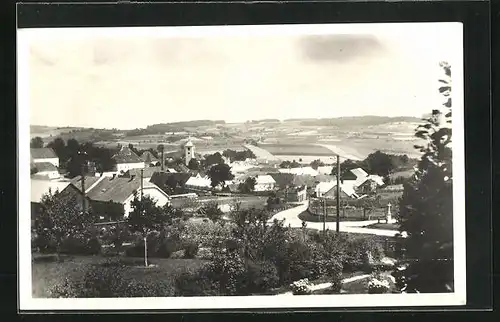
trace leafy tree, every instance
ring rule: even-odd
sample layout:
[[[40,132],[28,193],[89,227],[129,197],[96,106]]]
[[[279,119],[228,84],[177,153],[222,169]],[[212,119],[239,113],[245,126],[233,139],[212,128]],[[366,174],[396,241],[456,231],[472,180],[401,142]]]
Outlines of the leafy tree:
[[[250,193],[254,191],[255,190],[256,180],[254,177],[247,177],[243,183],[240,183],[239,187],[238,187],[240,192],[245,193]]]
[[[68,159],[68,154],[66,150],[66,145],[65,141],[61,138],[58,137],[49,143],[48,143],[47,147],[52,148],[62,163],[66,162]]]
[[[38,242],[38,247],[42,250],[52,244],[56,253],[60,253],[65,240],[69,238],[79,238],[88,242],[92,236],[93,228],[96,218],[91,208],[87,205],[84,212],[81,201],[78,199],[78,195],[56,191],[53,193],[50,191],[42,197],[38,214],[35,219],[34,228]]]
[[[213,165],[217,165],[225,163],[224,162],[223,158],[222,160],[222,155],[218,152],[216,152],[216,153],[208,155],[205,156],[205,160],[204,163],[206,167]]]
[[[294,160],[292,162],[290,161],[284,161],[280,164],[280,168],[297,168],[301,167],[301,164]]]
[[[203,206],[199,211],[200,213],[204,215],[213,222],[215,223],[219,222],[222,218],[224,214],[222,210],[219,207],[217,202],[209,202]]]
[[[320,166],[324,166],[324,164],[321,160],[318,159],[313,161],[310,163],[310,165],[314,170],[317,170]]]
[[[402,240],[405,260],[401,263],[406,269],[396,272],[398,283],[404,292],[440,292],[453,291],[453,217],[452,178],[452,153],[451,144],[452,140],[451,119],[451,67],[446,63],[441,63],[446,78],[439,81],[443,84],[438,90],[446,97],[443,110],[433,110],[431,118],[425,119],[426,123],[418,127],[415,135],[427,141],[427,146],[415,146],[423,153],[414,176],[405,186],[403,195],[400,200],[398,220],[401,232],[406,232],[407,237]]]
[[[228,165],[223,163],[219,163],[219,164],[214,165],[208,170],[207,174],[211,180],[211,187],[215,187],[221,184],[223,188],[225,185],[225,181],[230,180],[232,180],[234,177],[229,166]]]
[[[376,151],[368,156],[365,160],[365,162],[371,174],[376,174],[382,176],[387,176],[394,170],[394,166],[392,160],[392,159],[389,155],[384,153],[380,151]]]
[[[188,164],[188,168],[192,170],[199,170],[200,166],[200,165],[199,161],[195,159],[191,159]]]
[[[131,206],[132,210],[129,214],[127,221],[129,228],[132,232],[137,232],[141,234],[143,238],[145,247],[144,258],[145,266],[148,266],[147,247],[147,238],[151,233],[163,230],[166,225],[171,224],[173,217],[180,214],[175,210],[167,206],[163,208],[156,206],[156,200],[148,196],[139,196],[137,192],[136,192],[132,201],[131,202]]]
[[[37,137],[32,138],[30,143],[30,147],[33,148],[43,148],[44,144],[44,142],[42,138],[37,136]]]

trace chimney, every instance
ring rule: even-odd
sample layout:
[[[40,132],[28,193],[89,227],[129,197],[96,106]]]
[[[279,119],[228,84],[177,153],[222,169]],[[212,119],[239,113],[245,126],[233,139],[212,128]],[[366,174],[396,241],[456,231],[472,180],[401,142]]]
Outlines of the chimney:
[[[136,175],[131,175],[130,178],[129,182],[134,180],[135,176]]]
[[[115,179],[116,175],[116,173],[113,173],[111,180]]]

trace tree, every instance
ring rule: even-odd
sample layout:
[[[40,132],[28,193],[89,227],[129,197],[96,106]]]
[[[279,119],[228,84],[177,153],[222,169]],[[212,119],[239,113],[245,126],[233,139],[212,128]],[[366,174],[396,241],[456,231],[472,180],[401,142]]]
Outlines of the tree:
[[[33,148],[43,148],[44,144],[44,142],[42,138],[37,136],[37,137],[32,138],[30,143],[30,147]]]
[[[414,177],[405,184],[403,195],[400,200],[398,218],[401,232],[407,233],[407,238],[402,239],[405,260],[401,264],[404,269],[395,273],[399,284],[404,292],[445,292],[453,291],[453,223],[452,166],[451,96],[451,67],[446,63],[441,63],[446,79],[439,80],[443,85],[438,89],[446,98],[443,110],[433,110],[431,118],[425,119],[426,123],[418,127],[415,135],[427,141],[427,146],[415,146],[423,153],[418,165]]]
[[[205,156],[205,166],[208,166],[222,164],[224,163],[224,159],[223,161],[222,156],[219,152],[216,152],[216,153]]]
[[[200,165],[199,161],[195,159],[191,159],[188,164],[188,168],[192,170],[199,170],[200,166]]]
[[[78,238],[83,239],[88,242],[93,231],[93,225],[96,220],[96,216],[89,206],[85,207],[85,211],[83,211],[81,202],[76,195],[57,191],[53,193],[50,191],[42,197],[40,210],[35,220],[34,228],[36,233],[39,248],[44,248],[52,244],[58,254],[61,252],[63,243],[67,238]]]
[[[224,214],[222,210],[219,207],[217,202],[209,202],[203,206],[199,211],[203,214],[209,219],[213,222],[215,223],[219,222],[222,218]]]
[[[384,177],[389,175],[394,169],[394,165],[390,156],[380,151],[376,151],[368,156],[365,160],[365,162],[371,174],[379,175]]]
[[[142,235],[144,242],[144,260],[145,266],[148,266],[147,251],[147,237],[153,232],[161,231],[168,225],[172,223],[173,218],[177,211],[172,208],[168,207],[161,208],[156,205],[156,200],[148,196],[140,196],[136,191],[133,199],[131,202],[131,206],[132,210],[129,214],[127,221],[129,228],[132,232],[137,232]]]
[[[324,166],[324,164],[321,160],[318,159],[313,161],[310,163],[310,165],[314,170],[317,170],[320,166]]]
[[[240,192],[245,193],[250,193],[254,191],[255,190],[256,180],[254,177],[247,177],[244,182],[240,184],[238,188],[239,188]]]
[[[53,149],[57,156],[60,160],[61,163],[65,163],[68,159],[68,154],[66,150],[66,146],[65,141],[61,138],[55,138],[54,140],[49,143],[48,143],[47,147]]]
[[[163,171],[164,167],[164,146],[165,145],[161,144],[157,146],[157,149],[160,155],[161,168]]]
[[[229,166],[228,165],[223,163],[218,163],[220,164],[213,165],[209,170],[207,174],[211,180],[211,186],[214,187],[218,186],[220,184],[224,187],[225,185],[225,181],[230,180],[232,180],[234,177]]]

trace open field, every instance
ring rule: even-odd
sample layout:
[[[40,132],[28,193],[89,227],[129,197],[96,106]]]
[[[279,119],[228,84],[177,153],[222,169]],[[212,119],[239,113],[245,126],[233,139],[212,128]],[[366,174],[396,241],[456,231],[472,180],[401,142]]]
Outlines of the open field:
[[[76,280],[82,279],[86,269],[93,265],[103,265],[109,258],[98,256],[63,256],[61,262],[54,260],[55,256],[45,255],[34,255],[34,259],[32,262],[32,285],[33,297],[48,297],[50,289],[55,285],[62,282],[66,278],[70,278]],[[151,259],[150,263],[158,266],[156,267],[147,269],[140,266],[144,264],[142,258],[122,258],[122,260],[131,263],[127,268],[127,278],[138,280],[139,279],[159,279],[173,283],[176,277],[187,269],[196,269],[201,267],[207,261],[199,259],[165,259],[157,258]]]
[[[330,149],[324,147],[311,144],[260,144],[259,147],[267,151],[272,154],[277,156],[284,155],[295,155],[299,156],[303,155],[326,156],[335,156]]]

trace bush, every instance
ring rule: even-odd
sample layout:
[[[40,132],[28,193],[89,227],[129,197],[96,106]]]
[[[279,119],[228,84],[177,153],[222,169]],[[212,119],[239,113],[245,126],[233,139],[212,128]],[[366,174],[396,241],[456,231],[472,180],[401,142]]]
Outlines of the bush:
[[[170,258],[175,259],[179,259],[184,258],[185,254],[185,251],[183,250],[178,250],[180,251],[173,252],[170,256]]]
[[[215,296],[219,295],[219,286],[216,279],[210,276],[209,267],[205,267],[196,272],[184,272],[176,279],[175,284],[175,296]]]
[[[184,258],[190,259],[195,258],[199,250],[199,245],[195,242],[186,242],[185,246],[184,247]]]
[[[248,262],[246,269],[247,292],[252,293],[259,293],[267,291],[278,286],[279,284],[279,278],[277,269],[273,262],[266,261],[262,261],[260,262]]]
[[[361,237],[356,238],[348,238],[346,241],[346,258],[344,266],[347,271],[352,271],[360,269],[367,272],[371,272],[372,268],[371,266],[373,261],[377,261],[381,259],[384,255],[383,247],[381,243],[376,239],[372,237]]]
[[[60,253],[64,254],[81,255],[98,255],[101,251],[101,245],[99,240],[95,237],[88,239],[82,236],[70,236],[62,241],[60,251]]]

